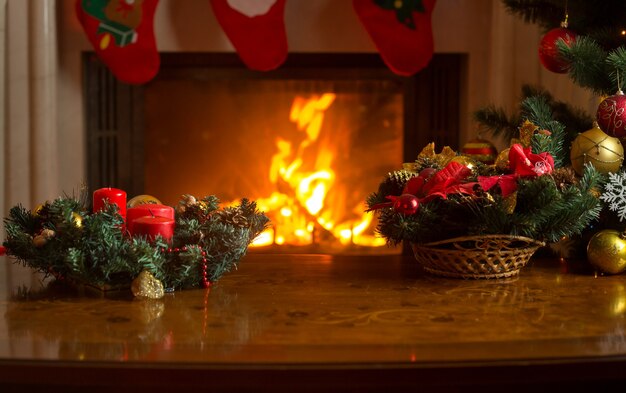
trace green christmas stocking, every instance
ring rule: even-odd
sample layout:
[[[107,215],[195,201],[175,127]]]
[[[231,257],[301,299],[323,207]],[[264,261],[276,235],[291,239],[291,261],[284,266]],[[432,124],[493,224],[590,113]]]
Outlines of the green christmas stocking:
[[[353,0],[353,6],[360,20],[376,46],[382,58],[389,68],[397,74],[405,76],[414,74],[427,66],[431,59],[434,49],[431,18],[436,0]]]
[[[152,79],[158,72],[160,65],[160,59],[156,46],[153,27],[155,11],[159,0],[76,0],[76,14],[87,36],[98,56],[118,79],[124,82],[132,84],[142,84]]]

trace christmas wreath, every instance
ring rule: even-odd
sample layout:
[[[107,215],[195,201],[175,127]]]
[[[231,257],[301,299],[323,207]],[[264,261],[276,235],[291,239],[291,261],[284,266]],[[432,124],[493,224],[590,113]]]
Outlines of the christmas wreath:
[[[89,198],[82,194],[81,198],[63,197],[39,206],[31,211],[19,205],[13,207],[4,221],[7,237],[3,244],[7,253],[25,265],[59,279],[86,284],[103,290],[132,287],[137,296],[161,297],[164,289],[177,289],[207,286],[233,268],[244,255],[253,239],[267,227],[269,220],[265,215],[257,210],[255,203],[243,198],[237,206],[220,208],[218,199],[213,195],[198,199],[186,194],[177,206],[172,225],[174,229],[170,239],[159,234],[155,236],[131,235],[124,220],[126,205],[117,205],[105,199],[102,207],[93,212],[88,209]],[[163,217],[153,217],[155,221],[169,221]],[[133,281],[139,277],[141,282]]]

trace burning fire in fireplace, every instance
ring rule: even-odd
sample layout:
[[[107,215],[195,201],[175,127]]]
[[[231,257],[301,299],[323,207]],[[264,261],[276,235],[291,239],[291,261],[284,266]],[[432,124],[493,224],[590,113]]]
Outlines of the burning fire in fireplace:
[[[290,121],[297,129],[299,138],[289,140],[280,136],[276,138],[275,146],[276,152],[272,157],[268,177],[275,190],[270,195],[257,198],[258,207],[272,219],[273,226],[259,236],[252,247],[276,245],[304,246],[309,245],[333,248],[355,246],[378,247],[385,244],[384,239],[375,236],[373,229],[373,215],[365,212],[365,205],[363,201],[355,206],[345,207],[345,195],[349,193],[350,185],[338,182],[333,163],[340,152],[332,138],[320,138],[325,113],[334,103],[336,95],[331,92],[306,98],[298,95],[293,101],[289,116]]]

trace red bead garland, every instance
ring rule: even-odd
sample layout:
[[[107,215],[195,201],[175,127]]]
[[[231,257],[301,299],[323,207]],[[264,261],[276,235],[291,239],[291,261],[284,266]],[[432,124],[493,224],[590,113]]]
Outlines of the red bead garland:
[[[201,254],[203,258],[202,261],[202,278],[203,276],[201,283],[203,287],[203,288],[207,288],[211,286],[211,282],[207,279],[207,267],[206,252],[202,250]]]
[[[185,246],[181,248],[174,248],[162,249],[162,252],[172,253],[187,252],[191,248],[196,248],[201,251],[202,260],[201,264],[201,268],[202,278],[200,283],[203,288],[209,288],[213,283],[208,279],[206,251],[202,250],[203,249],[199,246],[190,245],[192,246]]]

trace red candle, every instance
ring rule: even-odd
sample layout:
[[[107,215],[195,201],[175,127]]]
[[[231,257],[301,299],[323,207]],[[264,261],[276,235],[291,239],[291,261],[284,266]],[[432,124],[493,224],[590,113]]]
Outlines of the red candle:
[[[126,201],[127,195],[125,191],[119,189],[113,188],[102,188],[97,190],[93,194],[93,211],[95,212],[99,211],[103,209],[106,201],[110,204],[114,204],[118,206],[118,211],[125,221],[126,217]]]
[[[146,216],[135,219],[133,222],[133,236],[146,236],[150,241],[154,241],[155,237],[159,234],[166,242],[171,242],[174,232],[175,220],[170,218],[151,216]]]
[[[143,204],[128,209],[126,215],[126,219],[127,227],[131,235],[133,234],[133,221],[141,217],[150,216],[163,217],[167,218],[174,219],[175,217],[174,209],[172,207],[160,204]]]

